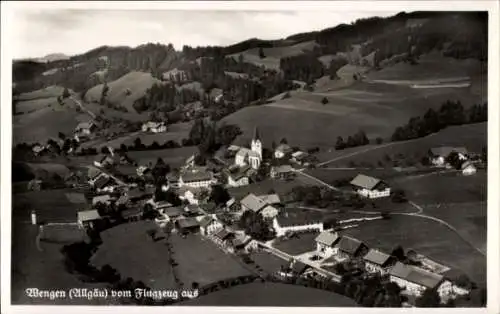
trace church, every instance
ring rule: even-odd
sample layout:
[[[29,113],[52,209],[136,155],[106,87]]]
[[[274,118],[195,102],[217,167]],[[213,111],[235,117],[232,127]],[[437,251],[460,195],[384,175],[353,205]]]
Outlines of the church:
[[[235,165],[242,167],[248,165],[250,165],[253,169],[257,169],[260,167],[262,160],[262,143],[260,139],[259,133],[257,128],[255,128],[254,134],[253,138],[251,142],[251,149],[241,147],[236,154],[235,159]]]

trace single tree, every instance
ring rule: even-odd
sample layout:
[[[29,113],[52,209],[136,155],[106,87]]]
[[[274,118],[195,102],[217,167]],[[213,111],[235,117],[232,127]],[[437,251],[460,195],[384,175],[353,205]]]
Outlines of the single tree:
[[[328,103],[329,103],[329,101],[327,97],[323,97],[323,99],[321,101],[322,104],[325,105]]]

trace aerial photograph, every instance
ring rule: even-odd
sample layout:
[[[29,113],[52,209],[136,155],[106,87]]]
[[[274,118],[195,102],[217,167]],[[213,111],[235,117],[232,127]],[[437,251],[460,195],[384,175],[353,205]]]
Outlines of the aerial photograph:
[[[488,20],[488,11],[373,11],[355,6],[351,11],[273,11],[49,9],[33,10],[27,8],[14,11],[16,41],[12,43],[12,180],[10,298],[11,305],[72,305],[304,307],[486,308],[487,280]]]

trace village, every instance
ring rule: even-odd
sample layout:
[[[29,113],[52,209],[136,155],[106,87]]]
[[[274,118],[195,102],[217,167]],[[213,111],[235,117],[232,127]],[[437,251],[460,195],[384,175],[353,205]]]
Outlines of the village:
[[[391,212],[380,208],[404,206],[408,203],[404,191],[362,171],[338,188],[313,177],[321,185],[320,198],[329,193],[334,193],[334,199],[349,202],[356,208],[357,204],[372,204],[372,210],[359,210],[359,215],[333,219],[323,214],[327,209],[308,212],[290,193],[278,193],[272,187],[267,191],[252,188],[265,181],[281,184],[293,184],[295,191],[302,188],[305,194],[309,193],[307,169],[321,168],[314,154],[292,147],[283,140],[267,157],[257,126],[252,135],[249,147],[230,145],[208,159],[195,154],[189,157],[179,169],[172,169],[159,158],[151,158],[137,162],[131,159],[126,152],[109,147],[103,148],[104,155],[86,166],[87,171],[84,181],[74,185],[85,190],[90,205],[78,211],[73,225],[89,234],[93,235],[122,224],[133,224],[142,220],[152,221],[158,228],[154,233],[176,234],[182,238],[198,237],[211,242],[225,254],[241,258],[247,264],[252,263],[249,257],[254,252],[266,252],[284,261],[285,265],[269,272],[276,281],[296,282],[297,278],[342,284],[349,280],[371,281],[375,278],[382,283],[392,283],[402,298],[402,306],[415,306],[416,299],[431,295],[437,295],[441,304],[469,295],[474,284],[465,276],[459,275],[450,267],[439,263],[411,249],[397,248],[390,253],[368,245],[362,240],[349,235],[344,232],[366,221],[390,219]],[[428,171],[450,171],[462,176],[474,176],[481,165],[481,159],[463,147],[438,147],[428,150]],[[80,143],[93,137],[99,123],[85,122],[75,128],[74,139]],[[279,244],[296,238],[309,238],[306,250],[296,255],[281,249]],[[164,133],[168,128],[165,122],[147,121],[140,127],[143,133]],[[39,228],[41,233],[50,228],[51,221],[40,221],[35,208],[31,213],[31,223]],[[32,146],[33,155],[40,156],[51,147],[36,145]],[[39,190],[42,182],[33,179],[29,184],[31,190]]]

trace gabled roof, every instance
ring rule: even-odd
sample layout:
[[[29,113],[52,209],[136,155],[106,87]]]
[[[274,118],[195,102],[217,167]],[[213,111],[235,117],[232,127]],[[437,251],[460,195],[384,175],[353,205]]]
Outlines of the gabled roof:
[[[348,254],[352,255],[356,254],[359,249],[364,245],[363,242],[360,241],[354,238],[347,236],[342,236],[339,242],[338,243],[338,249]]]
[[[100,196],[95,196],[92,200],[92,204],[95,205],[100,202],[101,203],[106,203],[110,201],[111,200],[111,196],[109,195],[98,195]]]
[[[390,270],[389,274],[395,277],[397,277],[419,285],[428,288],[432,289],[438,286],[442,281],[444,277],[438,274],[433,273],[420,268],[415,266],[402,264],[401,262],[397,262],[394,267]]]
[[[140,188],[136,188],[128,191],[127,194],[129,198],[136,198],[147,197],[153,195],[154,191],[153,189],[149,188],[150,189],[146,188],[145,190],[138,189]]]
[[[170,217],[177,217],[183,214],[184,212],[184,210],[182,208],[178,207],[166,207],[164,210],[164,214]]]
[[[258,197],[263,200],[266,204],[274,205],[276,204],[280,204],[281,202],[280,198],[278,194],[267,194],[265,195],[259,195]]]
[[[370,262],[377,265],[384,266],[391,258],[391,256],[378,250],[374,249],[370,249],[369,251],[363,258],[365,261]]]
[[[225,240],[229,238],[230,237],[234,237],[234,233],[231,232],[225,229],[222,229],[216,233],[215,234],[214,236],[222,240]]]
[[[292,151],[292,148],[287,144],[281,144],[274,150],[279,151],[284,153],[288,153]]]
[[[447,157],[449,155],[453,152],[455,152],[463,154],[467,154],[467,149],[464,147],[454,147],[445,146],[441,147],[431,148],[431,151],[432,155],[437,156]]]
[[[297,260],[293,263],[292,270],[293,272],[297,274],[302,274],[309,266],[306,264],[300,261],[297,261]]]
[[[276,173],[288,173],[293,171],[293,168],[289,165],[282,165],[273,168]]]
[[[81,122],[77,125],[76,130],[86,129],[90,129],[91,127],[95,125],[92,121],[87,121],[89,122]]]
[[[475,168],[474,164],[473,164],[469,161],[464,162],[461,166],[462,171],[463,170],[469,167]]]
[[[267,205],[263,200],[251,193],[246,196],[246,197],[242,199],[240,203],[247,208],[255,212],[257,212],[263,208]]]
[[[88,173],[87,173],[89,178],[92,179],[96,178],[98,175],[102,174],[101,170],[98,169],[93,167],[89,167],[88,169]]]
[[[79,211],[77,215],[78,215],[78,220],[81,221],[91,221],[100,219],[101,217],[97,210],[90,210],[86,211]]]
[[[325,231],[321,233],[315,238],[315,241],[321,244],[323,244],[327,246],[331,246],[335,245],[340,238],[336,232],[333,233],[329,231]]]
[[[205,171],[198,171],[196,172],[187,172],[182,174],[181,177],[184,183],[185,182],[194,182],[207,181],[212,180],[213,176],[212,177],[212,173]]]
[[[382,180],[372,177],[361,174],[359,174],[349,183],[352,185],[370,190],[374,189],[381,181]]]
[[[205,227],[211,224],[214,220],[212,217],[208,216],[204,216],[200,221],[199,223],[201,227]]]
[[[251,168],[251,166],[247,165],[245,166],[243,166],[237,169],[237,171],[233,172],[229,172],[228,176],[230,176],[233,180],[237,181],[244,177],[248,177],[248,173]]]
[[[107,176],[100,176],[95,182],[94,184],[96,188],[102,188],[111,181],[111,178]]]
[[[185,208],[186,211],[192,213],[197,213],[201,212],[201,210],[199,206],[194,204],[188,204]]]
[[[297,152],[292,153],[292,157],[297,159],[298,158],[306,157],[308,154],[304,152],[300,151],[295,151]]]
[[[181,220],[180,218],[177,222],[180,228],[190,228],[199,226],[199,222],[194,218],[182,218]]]

